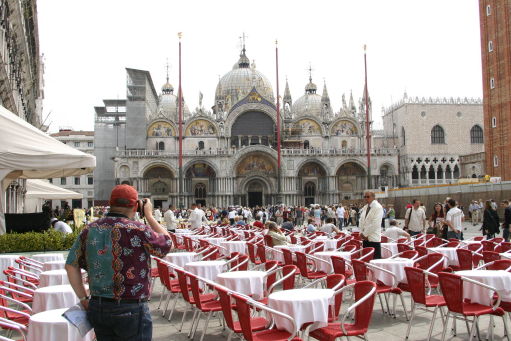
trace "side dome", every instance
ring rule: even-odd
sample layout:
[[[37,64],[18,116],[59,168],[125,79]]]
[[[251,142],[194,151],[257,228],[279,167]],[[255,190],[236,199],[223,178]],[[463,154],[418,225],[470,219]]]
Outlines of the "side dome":
[[[178,120],[178,97],[173,94],[173,91],[165,91],[160,95],[159,99],[158,112],[163,113],[167,117],[172,120]],[[191,113],[183,98],[183,116],[185,120],[190,117],[191,117]]]
[[[320,117],[322,110],[322,96],[316,93],[317,91],[317,86],[312,82],[312,78],[309,78],[309,82],[305,88],[305,94],[296,100],[293,104],[293,112],[295,117],[309,115]]]
[[[260,72],[255,69],[255,65],[250,66],[248,58],[245,53],[245,48],[243,48],[239,61],[235,65],[232,70],[227,73],[220,79],[216,89],[215,96],[217,101],[225,101],[226,109],[228,109],[248,95],[254,87],[260,95],[270,102],[274,102],[274,96],[272,86],[269,80]]]

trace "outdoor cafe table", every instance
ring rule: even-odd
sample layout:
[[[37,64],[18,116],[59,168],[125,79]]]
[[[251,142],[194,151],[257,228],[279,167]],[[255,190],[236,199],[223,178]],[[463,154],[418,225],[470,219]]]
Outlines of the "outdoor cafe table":
[[[463,271],[457,271],[456,274],[484,283],[495,288],[504,302],[511,302],[511,273],[503,270],[465,270]],[[464,297],[469,299],[474,303],[478,303],[486,305],[491,305],[493,298],[493,292],[490,290],[474,284],[466,282],[464,282],[463,293],[464,291]]]
[[[500,253],[501,259],[511,259],[511,252],[503,252],[505,253]]]
[[[51,261],[43,263],[43,266],[42,271],[48,271],[53,270],[64,269],[65,267],[65,261],[61,260],[57,260],[59,261]]]
[[[397,244],[398,243],[381,243],[381,253],[383,258],[389,258],[399,253],[398,251]]]
[[[200,277],[202,277],[212,281],[217,281],[217,275],[227,270],[226,263],[224,260],[214,260],[212,261],[199,261],[191,262],[187,263],[184,267],[185,270],[190,272]]]
[[[30,318],[28,328],[27,341],[91,341],[96,338],[92,329],[85,337],[81,337],[77,328],[67,321],[62,315],[68,308],[64,308],[62,309],[50,310],[32,315]]]
[[[230,289],[245,295],[251,296],[258,301],[264,297],[264,291],[266,284],[266,280],[267,276],[266,272],[262,271],[233,271],[229,272],[221,273],[217,275],[217,282],[222,285]]]
[[[321,252],[318,252],[314,253],[314,256],[324,260],[328,262],[332,265],[332,267],[330,267],[326,264],[323,262],[315,261],[316,267],[318,271],[322,271],[326,273],[330,273],[333,271],[333,267],[332,263],[331,258],[333,256],[338,256],[343,258],[346,260],[350,261],[351,257],[351,253],[349,252],[333,251],[325,251]]]
[[[328,316],[329,306],[332,300],[334,292],[332,289],[293,289],[271,293],[268,298],[268,307],[284,313],[294,318],[296,322],[296,326],[299,330],[305,323],[312,322],[311,330],[327,326],[328,322]],[[294,332],[290,321],[281,317],[274,316],[274,318],[277,328],[285,330],[291,333]]]
[[[172,252],[174,253],[169,253],[165,256],[165,260],[182,268],[188,263],[199,260],[199,255],[195,252]],[[173,272],[172,268],[170,268],[170,271]]]
[[[319,242],[323,242],[325,247],[323,248],[326,250],[335,250],[337,245],[337,239],[331,239],[326,236],[319,236],[314,239],[313,240],[314,245],[318,244]]]
[[[459,266],[456,249],[458,248],[452,247],[436,247],[434,248],[428,248],[429,251],[432,252],[440,253],[446,257],[444,261],[444,267],[451,265]]]
[[[43,253],[41,254],[37,254],[30,257],[31,258],[40,262],[43,263],[51,261],[64,261],[64,257],[63,254],[59,253]]]
[[[0,280],[6,280],[7,278],[5,274],[4,275],[3,270],[7,270],[8,266],[17,267],[15,261],[17,259],[20,257],[19,255],[5,254],[2,255],[0,255]]]
[[[279,245],[272,247],[280,252],[283,249],[287,249],[291,251],[292,252],[297,252],[295,251],[301,252],[305,252],[306,246],[304,245],[292,244],[289,244],[285,245]],[[273,254],[273,259],[281,262],[284,263],[283,253],[279,252],[272,252]]]
[[[220,237],[210,237],[208,238],[204,238],[204,240],[210,243],[210,244],[218,246],[222,242],[224,242],[226,238]]]
[[[175,233],[178,234],[190,234],[195,233],[192,230],[188,229],[175,229]]]
[[[222,249],[222,253],[228,256],[233,252],[237,252],[241,254],[247,254],[247,250],[246,241],[222,241],[224,242],[220,242],[220,246],[226,249]]]
[[[404,267],[413,267],[414,261],[411,259],[397,257],[399,258],[383,259],[379,259],[371,260],[370,263],[376,266],[389,271],[393,273],[396,277],[397,283],[407,283],[406,273]],[[393,283],[394,278],[393,276],[385,272],[375,269],[373,271],[375,279],[380,281],[386,285],[391,286],[395,283]]]
[[[55,285],[58,285],[69,284],[67,273],[65,269],[57,269],[59,270],[54,270],[46,271],[42,272],[39,276],[39,288],[44,287]]]
[[[49,286],[36,289],[34,293],[32,307],[34,313],[42,312],[48,310],[64,308],[68,308],[79,302],[78,298],[72,289],[71,285],[56,285],[52,286]]]

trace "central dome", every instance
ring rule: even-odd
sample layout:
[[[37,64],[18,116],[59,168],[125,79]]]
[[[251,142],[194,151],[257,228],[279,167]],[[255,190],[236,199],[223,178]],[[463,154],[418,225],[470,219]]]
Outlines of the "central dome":
[[[220,79],[216,89],[216,100],[225,100],[226,104],[230,104],[231,107],[248,95],[254,87],[260,95],[270,102],[274,103],[274,98],[272,86],[269,80],[261,73],[255,69],[255,65],[249,66],[249,60],[245,53],[245,49],[243,48],[239,61],[234,65],[233,69],[226,74]]]

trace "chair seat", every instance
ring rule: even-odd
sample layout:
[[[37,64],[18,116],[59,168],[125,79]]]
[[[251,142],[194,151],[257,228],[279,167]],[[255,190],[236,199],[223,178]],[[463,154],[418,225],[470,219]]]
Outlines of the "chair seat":
[[[499,307],[495,311],[490,307],[488,306],[475,303],[463,303],[463,314],[466,316],[478,316],[487,314],[491,314],[497,316],[503,316],[505,313],[503,309]]]
[[[255,341],[287,341],[291,334],[288,332],[275,329],[271,329],[273,330],[267,330],[260,332],[254,334],[252,340]],[[291,339],[291,341],[302,341],[302,339],[298,337],[294,337],[296,338]]]
[[[376,290],[377,294],[387,293],[400,294],[402,293],[402,290],[399,288],[398,287],[394,288],[390,286],[381,283],[377,283],[377,288]]]
[[[221,311],[222,309],[222,307],[220,301],[216,300],[212,301],[208,301],[203,303],[201,303],[201,310],[204,312],[217,311]]]
[[[503,310],[507,312],[511,312],[511,302],[503,301],[501,301],[500,306]]]
[[[213,293],[209,293],[211,294],[203,294],[199,296],[201,302],[203,302],[203,303],[215,300],[217,297],[217,295]],[[190,304],[195,304],[195,300],[193,296],[190,296]]]
[[[312,272],[308,272],[306,277],[309,279],[316,279],[321,278],[327,276],[327,273],[320,271],[313,271],[315,272],[310,271]]]
[[[251,318],[251,321],[252,331],[260,331],[266,329],[266,326],[268,322],[269,321],[262,317],[254,317],[256,318]],[[239,321],[235,321],[233,325],[235,334],[236,333],[242,333],[242,331],[241,326]]]
[[[151,268],[151,277],[159,277],[159,273],[158,268]]]
[[[337,322],[338,323],[329,323],[327,327],[319,328],[309,333],[311,334],[309,335],[319,340],[326,341],[334,341],[338,338],[344,336],[349,336],[364,335],[367,331],[367,329],[359,328],[353,324],[345,323],[344,325],[346,330],[346,334],[344,334],[341,328],[341,323]]]
[[[430,296],[426,296],[426,302],[425,306],[428,307],[445,306],[446,304],[444,297],[441,295],[428,295]]]

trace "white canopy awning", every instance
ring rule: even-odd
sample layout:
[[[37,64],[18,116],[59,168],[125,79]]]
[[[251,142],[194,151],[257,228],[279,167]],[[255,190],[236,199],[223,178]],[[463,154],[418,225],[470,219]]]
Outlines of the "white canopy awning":
[[[64,144],[46,134],[1,106],[0,107],[0,181],[1,185],[0,192],[0,234],[5,233],[4,206],[4,197],[3,193],[11,181],[18,178],[39,179],[70,176],[91,173],[95,167],[96,161],[94,156],[82,152]]]
[[[52,184],[44,180],[32,179],[27,180],[25,198],[36,198],[50,200],[79,199],[83,199],[83,194],[59,187]]]

